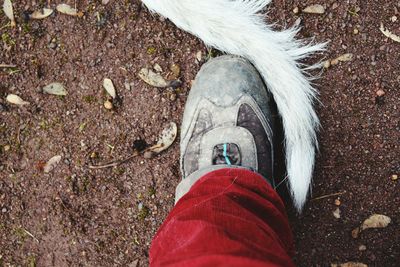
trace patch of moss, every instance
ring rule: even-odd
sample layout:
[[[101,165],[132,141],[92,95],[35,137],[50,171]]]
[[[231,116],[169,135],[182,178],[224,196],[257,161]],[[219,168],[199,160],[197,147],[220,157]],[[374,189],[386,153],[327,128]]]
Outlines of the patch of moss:
[[[95,102],[96,100],[96,98],[92,95],[85,95],[87,96],[83,96],[83,101],[89,104],[91,104]]]
[[[358,11],[359,11],[355,6],[354,8],[348,9],[348,13],[352,16],[358,17],[359,16]]]
[[[28,23],[24,23],[23,22],[22,27],[24,33],[29,33],[31,31],[31,27]]]
[[[27,266],[30,267],[34,267],[38,266],[36,264],[36,257],[32,255],[31,255],[29,256],[28,256],[26,260],[27,262]]]
[[[85,130],[87,123],[88,122],[84,122],[80,124],[78,128],[79,133],[80,132],[83,132]]]
[[[2,42],[8,46],[14,46],[16,44],[15,40],[13,40],[11,36],[6,32],[1,35]]]
[[[90,179],[88,177],[84,177],[80,179],[80,184],[79,188],[81,193],[87,192],[90,184]]]
[[[156,191],[154,187],[153,188],[152,186],[148,188],[148,192],[149,196],[155,195]]]
[[[120,175],[121,175],[126,171],[125,168],[117,167],[119,168],[114,168],[113,170],[115,174]]]
[[[136,13],[133,13],[128,17],[132,20],[136,20],[138,17]]]
[[[43,119],[39,122],[39,127],[44,130],[48,130],[50,127],[50,126],[49,122]]]
[[[132,243],[136,245],[140,245],[140,243],[137,236],[136,235],[132,241]]]
[[[157,49],[154,47],[148,47],[147,50],[147,54],[150,55],[154,55],[156,53]]]
[[[67,183],[71,183],[72,181],[72,177],[70,176],[66,176],[65,179]]]
[[[28,235],[24,229],[20,227],[13,229],[13,233],[20,241],[24,242]]]
[[[149,215],[150,211],[148,207],[144,206],[143,206],[141,210],[139,210],[138,217],[141,220],[143,220]]]

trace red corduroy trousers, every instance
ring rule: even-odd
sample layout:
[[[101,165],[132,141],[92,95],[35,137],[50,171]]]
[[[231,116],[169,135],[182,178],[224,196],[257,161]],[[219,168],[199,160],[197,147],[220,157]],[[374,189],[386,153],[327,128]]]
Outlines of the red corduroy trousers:
[[[150,251],[150,266],[294,266],[291,259],[294,250],[292,233],[288,221],[284,206],[279,196],[261,175],[248,170],[242,169],[222,169],[207,174],[194,184],[188,193],[181,198],[171,212],[161,227],[153,240]]]

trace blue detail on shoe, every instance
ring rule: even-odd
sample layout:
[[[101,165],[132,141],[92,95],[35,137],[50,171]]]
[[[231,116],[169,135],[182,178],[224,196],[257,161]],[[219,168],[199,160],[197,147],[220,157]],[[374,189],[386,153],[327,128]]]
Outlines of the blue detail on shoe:
[[[223,155],[227,164],[228,165],[232,165],[228,156],[227,155],[227,145],[228,144],[224,143],[223,148]]]

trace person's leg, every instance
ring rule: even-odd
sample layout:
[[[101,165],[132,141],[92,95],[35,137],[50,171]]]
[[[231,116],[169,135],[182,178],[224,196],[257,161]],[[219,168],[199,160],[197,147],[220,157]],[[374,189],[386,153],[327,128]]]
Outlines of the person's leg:
[[[293,248],[292,235],[281,199],[263,177],[251,171],[242,169],[221,169],[207,174],[198,181],[185,196],[180,199],[154,238],[150,252],[150,260],[151,266],[293,266],[291,259]]]
[[[253,266],[291,266],[292,244],[292,237],[284,207],[278,195],[274,190],[273,167],[273,142],[274,126],[270,106],[270,97],[259,74],[249,62],[238,57],[224,56],[210,61],[202,67],[191,90],[186,105],[181,130],[181,168],[183,179],[176,189],[176,205],[153,240],[150,252],[150,262],[152,266],[209,266],[220,265]]]

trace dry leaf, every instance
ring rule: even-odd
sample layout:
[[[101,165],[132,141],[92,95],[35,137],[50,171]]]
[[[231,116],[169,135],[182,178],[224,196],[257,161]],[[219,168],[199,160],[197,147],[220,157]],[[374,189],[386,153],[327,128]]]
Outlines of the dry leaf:
[[[16,26],[16,24],[14,16],[13,9],[12,5],[11,0],[4,0],[3,6],[3,10],[5,14],[11,21],[11,26],[14,27]]]
[[[367,267],[369,266],[363,263],[357,262],[346,262],[348,263],[336,264],[331,264],[331,267]]]
[[[78,16],[78,11],[74,8],[73,8],[70,6],[66,4],[58,4],[56,8],[58,12],[68,15],[74,16]]]
[[[325,9],[322,5],[318,4],[314,4],[316,5],[311,5],[307,7],[303,10],[303,13],[316,14],[323,14],[325,13]]]
[[[142,68],[139,73],[139,77],[145,82],[150,85],[155,87],[164,88],[169,86],[169,84],[160,74],[156,73],[151,70],[147,68]]]
[[[362,225],[361,226],[361,230],[364,230],[370,228],[383,228],[387,227],[390,223],[391,222],[391,218],[387,216],[379,214],[374,214],[364,221]]]
[[[48,173],[52,171],[55,167],[61,160],[62,157],[59,155],[52,157],[44,166],[43,171],[46,173]]]
[[[116,97],[116,91],[114,86],[112,80],[111,80],[107,78],[106,77],[103,81],[103,86],[104,88],[111,97],[115,99]]]
[[[400,42],[400,36],[398,36],[394,34],[384,27],[383,23],[381,23],[380,27],[380,31],[387,37],[391,39],[396,42]]]
[[[172,145],[175,140],[177,136],[177,125],[173,122],[171,122],[168,126],[168,127],[164,129],[160,136],[158,141],[157,144],[150,148],[150,152],[151,151],[158,154],[167,149]]]
[[[53,13],[53,9],[43,8],[42,10],[38,10],[33,12],[30,16],[32,19],[42,19],[46,18],[52,14]]]
[[[331,60],[330,64],[332,65],[336,65],[340,62],[344,62],[351,61],[353,58],[353,54],[351,53],[346,53],[348,54],[344,54],[332,60]]]
[[[47,93],[48,94],[63,96],[66,96],[68,93],[64,87],[61,83],[56,82],[48,85],[43,88],[43,92]]]
[[[383,228],[387,227],[390,223],[391,222],[391,218],[385,215],[375,214],[373,214],[363,222],[363,224],[359,227],[355,228],[352,232],[352,236],[353,238],[357,238],[361,232],[367,229],[372,228]]]
[[[299,27],[302,22],[302,20],[299,16],[299,19],[298,17],[293,25],[293,27],[297,27],[295,28]]]
[[[174,80],[175,79],[178,79],[180,75],[181,71],[181,69],[179,65],[175,64],[171,65],[170,69],[173,75]]]
[[[323,64],[323,66],[326,70],[327,69],[331,66],[331,61],[330,60],[326,60]]]
[[[139,267],[139,260],[137,259],[135,260],[129,264],[128,265],[127,267]]]
[[[155,63],[153,67],[154,69],[155,70],[159,73],[163,72],[163,70],[161,66],[157,63]]]
[[[25,101],[20,97],[16,95],[12,94],[8,94],[10,95],[7,95],[6,100],[7,101],[10,103],[17,105],[27,105],[31,103]]]

